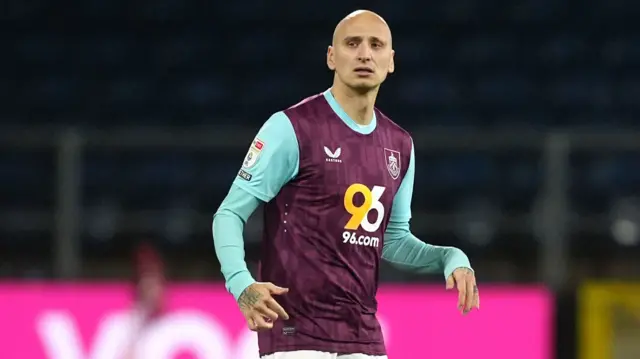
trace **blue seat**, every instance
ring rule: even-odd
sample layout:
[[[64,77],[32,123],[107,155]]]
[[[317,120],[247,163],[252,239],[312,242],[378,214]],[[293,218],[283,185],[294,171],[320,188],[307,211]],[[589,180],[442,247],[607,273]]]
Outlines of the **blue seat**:
[[[103,72],[113,70],[120,71],[124,70],[131,62],[135,57],[137,51],[138,45],[131,39],[121,36],[101,36],[97,42],[95,38],[84,35],[81,43],[74,44],[73,49],[73,61],[76,66],[81,66],[85,71],[89,71],[95,75],[97,71]]]
[[[192,9],[187,4],[182,1],[176,0],[163,0],[161,1],[153,1],[144,3],[142,2],[138,3],[135,9],[138,16],[142,17],[144,19],[159,21],[165,21],[187,17],[192,14]]]
[[[466,154],[464,155],[445,155],[426,161],[420,166],[416,168],[416,177],[419,177],[425,186],[424,190],[461,190],[483,188],[490,186],[496,177],[497,171],[491,158],[481,154],[475,155]]]
[[[562,77],[555,82],[550,89],[549,94],[549,101],[555,106],[561,109],[572,110],[599,109],[607,108],[611,106],[613,102],[613,87],[611,81],[607,76],[596,75],[585,73]]]
[[[535,155],[532,156],[514,157],[507,161],[503,164],[504,172],[502,173],[504,176],[504,184],[503,188],[507,189],[508,188],[520,192],[524,192],[533,193],[539,190],[542,184],[543,176],[538,159]]]
[[[434,8],[433,11],[428,11],[429,15],[426,16],[433,20],[444,20],[451,23],[463,23],[475,19],[482,18],[485,16],[490,17],[495,14],[491,11],[487,11],[489,7],[485,6],[481,3],[471,0],[456,0],[433,4]]]
[[[549,69],[560,68],[567,66],[575,66],[578,64],[582,64],[589,59],[589,43],[587,38],[577,33],[565,33],[567,34],[558,35],[551,38],[540,47],[537,53],[537,60],[540,65]]]
[[[280,9],[272,4],[260,1],[252,0],[242,2],[224,2],[216,3],[216,7],[219,7],[219,11],[225,14],[225,17],[239,19],[242,21],[253,22],[267,22],[270,20],[276,22],[276,23],[272,25],[277,25],[277,17],[282,17],[286,19],[286,16],[279,14]]]
[[[474,84],[471,99],[476,105],[486,107],[493,107],[502,111],[521,107],[528,104],[537,94],[534,79],[515,73],[497,73],[484,75],[478,78]]]
[[[128,180],[127,182],[133,186],[142,188],[149,186],[163,188],[183,188],[188,186],[193,179],[194,173],[193,164],[188,155],[154,154],[155,155],[142,157],[134,161],[127,161],[126,165],[127,169],[125,176]]]
[[[640,79],[636,73],[620,80],[616,83],[614,91],[615,91],[614,104],[617,108],[625,110],[634,111],[634,112],[640,110],[640,101],[637,100],[640,98]]]
[[[411,119],[407,117],[407,121],[412,120],[416,123],[416,130],[418,130],[427,126],[433,126],[445,128],[449,127],[454,128],[459,131],[463,131],[467,128],[475,129],[481,125],[481,123],[478,117],[472,113],[456,110],[439,110],[441,111],[426,112],[423,117]],[[403,127],[405,124],[403,121]]]
[[[640,154],[636,153],[623,153],[618,158],[616,162],[615,179],[616,185],[619,186],[622,191],[627,191],[636,194],[639,189],[640,191],[640,166],[638,166],[640,159]]]
[[[64,38],[43,32],[32,35],[23,35],[17,43],[17,51],[12,55],[17,57],[19,61],[31,65],[46,65],[59,64],[64,65],[63,61],[66,57],[69,45],[65,43]]]
[[[148,104],[156,92],[157,88],[151,79],[147,77],[129,75],[113,79],[106,85],[106,94],[103,100],[109,105],[115,108],[119,108],[123,107],[127,108],[132,107],[138,107],[142,104]]]
[[[25,99],[35,107],[40,106],[50,109],[68,109],[78,104],[80,98],[82,98],[87,94],[81,90],[81,81],[77,78],[67,76],[55,75],[50,75],[27,85],[24,93]]]
[[[555,118],[548,112],[540,109],[543,105],[535,106],[539,104],[537,101],[533,101],[522,106],[520,109],[514,108],[507,110],[503,110],[491,119],[490,124],[497,128],[511,128],[515,130],[529,130],[533,129],[540,130],[545,130],[552,126],[559,126],[559,123],[554,123]]]
[[[451,74],[433,73],[427,73],[416,76],[404,76],[396,81],[403,81],[398,85],[402,92],[399,95],[399,101],[410,106],[423,106],[432,109],[433,107],[438,108],[447,108],[455,106],[459,104],[462,93],[459,85]]]
[[[439,61],[443,56],[441,40],[433,36],[417,36],[405,36],[393,39],[393,45],[395,50],[398,54],[398,59],[400,66],[398,69],[398,73],[392,76],[406,76],[412,77],[416,74],[407,73],[401,70],[404,63],[408,66],[420,68],[427,67],[432,71],[424,71],[426,75],[435,73],[430,67]]]
[[[602,49],[602,58],[604,63],[614,68],[617,67],[634,67],[640,60],[640,39],[636,36],[626,36],[624,37],[621,36],[617,37],[612,37],[605,40]]]
[[[15,205],[19,208],[28,205],[40,205],[51,204],[53,200],[55,187],[52,184],[52,180],[57,175],[54,169],[53,158],[46,153],[30,152],[14,152],[4,151],[0,156],[0,199],[1,197],[0,207]]]
[[[187,70],[191,73],[198,71],[207,71],[211,66],[203,66],[205,58],[209,60],[216,54],[212,54],[212,45],[207,38],[197,33],[188,32],[174,35],[155,42],[150,46],[150,50],[153,54],[152,60],[155,65],[164,68],[177,68]]]
[[[255,68],[267,67],[271,64],[276,64],[282,61],[287,61],[291,63],[290,59],[286,59],[286,55],[289,51],[286,42],[281,39],[286,34],[273,30],[255,29],[252,31],[248,30],[241,35],[244,35],[231,45],[226,55],[229,64],[235,68],[237,72],[242,74],[255,73]],[[266,53],[273,54],[266,58],[262,55]],[[254,81],[257,76],[253,76]]]
[[[115,18],[119,17],[123,10],[123,6],[119,3],[107,0],[87,0],[80,3],[79,2],[77,11],[81,13],[88,18]]]
[[[516,2],[509,2],[506,10],[509,15],[509,19],[515,23],[521,24],[530,22],[539,23],[553,19],[562,9],[565,4],[551,0],[523,0]]]
[[[599,213],[605,212],[611,198],[617,196],[635,195],[640,188],[640,171],[636,169],[635,162],[640,159],[638,155],[620,153],[598,154],[575,154],[571,171],[571,198],[576,207],[584,211]]]
[[[619,22],[627,20],[634,21],[640,13],[639,9],[635,6],[630,6],[630,3],[624,0],[613,0],[609,1],[605,1],[601,2],[597,1],[594,2],[584,9],[589,16],[593,16],[606,21]]]
[[[609,155],[607,156],[599,156],[595,157],[585,165],[581,172],[578,168],[575,178],[571,181],[575,184],[580,184],[585,187],[585,191],[609,192],[619,185],[617,180],[620,175],[619,173],[620,167],[614,155]]]
[[[175,101],[177,106],[183,106],[189,109],[210,108],[217,103],[222,102],[226,99],[226,94],[227,90],[218,78],[210,77],[198,77],[194,78],[190,78],[180,83],[176,84],[176,90],[173,101]]]
[[[455,49],[452,50],[453,60],[457,64],[467,66],[497,66],[514,63],[517,52],[517,46],[515,40],[510,38],[506,35],[499,36],[480,34],[478,35],[465,37],[460,40]]]

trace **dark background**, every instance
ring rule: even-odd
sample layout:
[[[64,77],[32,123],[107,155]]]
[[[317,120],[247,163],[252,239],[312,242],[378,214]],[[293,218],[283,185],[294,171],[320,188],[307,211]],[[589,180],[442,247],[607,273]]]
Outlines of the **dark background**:
[[[190,2],[177,0],[48,2],[41,0],[4,1],[1,11],[0,130],[0,274],[6,278],[124,278],[130,275],[129,259],[133,245],[142,240],[153,241],[167,258],[169,275],[176,280],[221,279],[211,240],[211,219],[235,175],[251,139],[269,115],[330,86],[333,77],[324,62],[335,24],[346,14],[366,4],[352,1],[306,2]],[[546,283],[557,293],[557,358],[575,358],[576,341],[576,290],[581,283],[595,279],[637,279],[640,274],[638,235],[640,220],[640,135],[636,132],[640,100],[640,5],[629,1],[497,1],[453,0],[445,1],[372,1],[365,5],[385,17],[393,31],[397,70],[382,87],[377,106],[415,136],[417,162],[412,231],[429,243],[459,246],[469,255],[482,283]],[[258,260],[258,217],[247,228],[247,250],[250,261]],[[440,276],[415,278],[384,267],[382,277],[386,281],[441,280]]]

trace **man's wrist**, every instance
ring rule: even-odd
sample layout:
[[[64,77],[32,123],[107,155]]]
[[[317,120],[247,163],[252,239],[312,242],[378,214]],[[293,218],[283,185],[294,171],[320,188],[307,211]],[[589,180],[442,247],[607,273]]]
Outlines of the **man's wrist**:
[[[446,257],[444,272],[445,279],[449,278],[457,268],[465,268],[473,271],[468,258],[465,253],[461,250],[457,248],[452,247]]]
[[[251,276],[248,270],[239,273],[235,275],[227,282],[226,286],[229,292],[232,294],[236,301],[238,300],[240,296],[244,291],[248,287],[257,281]]]

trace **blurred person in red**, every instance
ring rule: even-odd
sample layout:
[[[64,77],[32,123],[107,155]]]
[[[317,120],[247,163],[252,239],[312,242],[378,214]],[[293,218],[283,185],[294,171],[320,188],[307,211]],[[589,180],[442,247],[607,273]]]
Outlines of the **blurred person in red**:
[[[142,243],[137,247],[134,257],[134,306],[132,311],[131,332],[130,340],[125,349],[125,354],[123,359],[135,359],[135,347],[147,328],[157,319],[163,314],[165,286],[164,264],[157,250],[150,243]]]

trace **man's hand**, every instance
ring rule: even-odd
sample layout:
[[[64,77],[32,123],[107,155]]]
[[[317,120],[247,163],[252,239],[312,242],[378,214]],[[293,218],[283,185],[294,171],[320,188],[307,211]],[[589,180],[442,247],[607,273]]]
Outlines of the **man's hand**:
[[[279,287],[271,283],[258,282],[252,284],[244,290],[238,299],[238,305],[247,322],[249,329],[253,331],[259,331],[273,328],[273,322],[279,318],[289,319],[288,315],[285,311],[276,301],[272,295],[281,295],[287,293],[288,289]]]
[[[450,290],[456,287],[459,293],[458,302],[458,309],[464,314],[469,313],[473,308],[480,309],[480,304],[479,293],[474,272],[468,268],[456,268],[453,272],[447,279],[446,284],[446,289]]]

